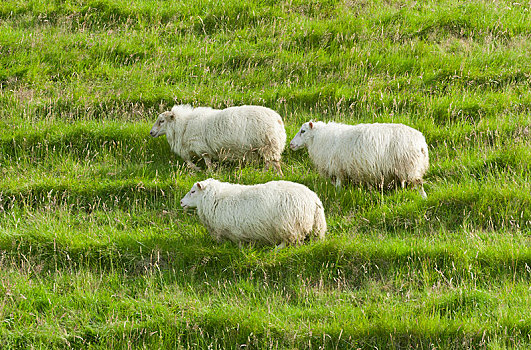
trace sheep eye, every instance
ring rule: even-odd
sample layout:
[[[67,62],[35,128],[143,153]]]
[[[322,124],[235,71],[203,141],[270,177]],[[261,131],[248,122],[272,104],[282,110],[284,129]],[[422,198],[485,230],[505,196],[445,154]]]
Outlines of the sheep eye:
[[[300,132],[301,134],[305,133],[305,130],[301,130]]]
[[[194,190],[190,192],[192,193],[191,194],[195,193],[195,190]]]

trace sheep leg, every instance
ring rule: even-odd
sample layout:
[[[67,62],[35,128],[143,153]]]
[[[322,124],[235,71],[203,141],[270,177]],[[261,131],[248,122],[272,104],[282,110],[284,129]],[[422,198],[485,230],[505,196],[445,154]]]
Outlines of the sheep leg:
[[[423,199],[426,199],[427,197],[427,195],[423,187],[423,182],[421,178],[420,180],[416,180],[414,183],[415,186],[418,187],[419,194],[420,194]]]
[[[341,179],[340,177],[336,177],[335,179],[335,183],[334,184],[336,188],[336,189],[341,190],[341,184],[342,186]]]
[[[383,197],[383,194],[385,186],[385,180],[382,175],[382,178],[379,184],[378,183],[378,187]]]
[[[283,242],[276,246],[275,249],[282,249],[286,247],[286,243],[283,241]]]
[[[207,156],[203,156],[203,157],[205,161],[205,163],[207,167],[207,172],[211,172],[212,170],[212,160],[211,158]]]
[[[277,171],[279,175],[283,177],[283,174],[280,163],[279,161],[273,161],[273,165],[276,170]]]
[[[223,243],[224,240],[221,233],[215,230],[208,227],[209,233],[210,231],[211,236],[217,244],[218,243]]]
[[[190,160],[186,160],[186,163],[189,168],[193,171],[199,171],[202,169],[197,166],[191,161]]]
[[[426,199],[427,197],[427,195],[424,189],[422,184],[420,184],[419,187],[419,193],[423,199]]]

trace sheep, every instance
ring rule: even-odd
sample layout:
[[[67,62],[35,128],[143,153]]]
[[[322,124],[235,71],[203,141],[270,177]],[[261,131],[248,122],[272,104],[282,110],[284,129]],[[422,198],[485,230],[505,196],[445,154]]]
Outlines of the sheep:
[[[283,121],[279,114],[268,108],[260,106],[246,106],[232,107],[221,110],[204,107],[194,108],[189,105],[176,105],[171,110],[161,113],[149,134],[154,138],[165,134],[173,152],[179,155],[193,171],[201,170],[192,161],[193,156],[205,159],[208,172],[212,169],[212,159],[227,159],[232,161],[252,158],[257,153],[265,162],[265,171],[272,165],[282,177],[283,176],[280,164],[281,156],[286,144],[286,134]]]
[[[197,208],[197,214],[199,218],[216,241],[230,240],[235,243],[256,242],[266,244],[277,244],[279,249],[289,244],[301,245],[306,238],[312,238],[323,239],[327,228],[323,206],[318,196],[304,185],[287,181],[271,181],[264,184],[250,185],[241,185],[222,182],[211,178],[194,184],[191,189],[181,200],[181,205],[185,210],[189,208]]]
[[[348,125],[332,122],[327,123],[311,121],[303,124],[299,131],[290,143],[290,148],[295,151],[307,146],[309,156],[321,175],[331,177],[337,188],[341,188],[341,183],[348,178],[355,183],[364,183],[381,187],[392,184],[396,179],[404,189],[406,182],[419,187],[419,192],[423,199],[427,197],[423,187],[423,177],[429,166],[428,146],[422,133],[408,126],[401,124],[370,124]]]

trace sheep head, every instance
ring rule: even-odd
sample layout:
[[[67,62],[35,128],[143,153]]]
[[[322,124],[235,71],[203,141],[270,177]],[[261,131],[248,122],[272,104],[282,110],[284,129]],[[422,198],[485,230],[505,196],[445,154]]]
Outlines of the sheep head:
[[[181,206],[185,209],[192,208],[196,208],[198,204],[199,200],[203,194],[205,189],[207,186],[207,181],[202,181],[204,182],[198,182],[194,184],[189,192],[182,198],[180,202]]]
[[[295,151],[307,145],[308,137],[310,133],[313,129],[314,128],[314,124],[311,120],[310,122],[304,123],[297,134],[295,136],[291,141],[290,144],[290,148],[294,151]]]
[[[166,134],[167,128],[169,123],[175,120],[175,116],[171,111],[167,111],[160,114],[150,132],[151,137],[158,137],[158,136]]]

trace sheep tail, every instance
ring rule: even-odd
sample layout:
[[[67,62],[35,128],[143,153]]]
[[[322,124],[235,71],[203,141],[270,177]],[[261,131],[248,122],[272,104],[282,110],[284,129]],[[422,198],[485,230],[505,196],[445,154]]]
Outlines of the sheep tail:
[[[316,208],[314,217],[313,234],[316,238],[320,240],[324,239],[327,228],[326,220],[322,204],[320,203],[316,203]]]

